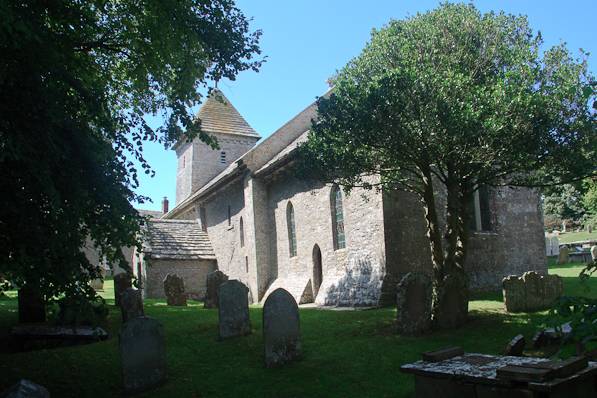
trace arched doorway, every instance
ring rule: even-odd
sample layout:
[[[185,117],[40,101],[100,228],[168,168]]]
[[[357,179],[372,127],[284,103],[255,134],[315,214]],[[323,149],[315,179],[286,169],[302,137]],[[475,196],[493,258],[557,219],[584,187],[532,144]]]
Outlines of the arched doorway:
[[[313,298],[316,298],[320,287],[322,282],[322,257],[320,248],[316,243],[313,248],[312,256],[313,264],[313,276],[312,280]]]

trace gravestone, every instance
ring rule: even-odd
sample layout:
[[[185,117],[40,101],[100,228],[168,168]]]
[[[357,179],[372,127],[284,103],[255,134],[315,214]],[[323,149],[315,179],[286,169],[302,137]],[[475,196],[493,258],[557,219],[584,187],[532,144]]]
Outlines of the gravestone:
[[[50,394],[46,388],[31,381],[25,379],[21,379],[21,380],[2,393],[0,397],[5,398],[50,398]]]
[[[509,312],[527,312],[543,310],[549,308],[557,298],[563,294],[563,279],[557,275],[541,275],[534,271],[529,271],[520,276],[511,275],[503,279],[503,294],[506,310]]]
[[[162,384],[166,379],[166,358],[164,329],[161,323],[153,318],[143,316],[131,319],[123,325],[119,337],[119,347],[122,370],[123,387],[127,393],[134,393],[144,391]]]
[[[30,287],[25,285],[18,290],[18,305],[19,323],[31,323],[46,322],[46,316],[45,301],[42,294],[34,287]]]
[[[449,329],[461,326],[466,322],[468,315],[468,306],[467,285],[466,276],[456,274],[452,274],[445,277],[442,286],[439,290],[439,308],[436,321],[437,325],[440,329]]]
[[[163,282],[163,286],[167,301],[168,306],[187,306],[187,298],[185,293],[184,282],[183,278],[175,274],[168,274]]]
[[[228,276],[219,270],[215,271],[211,272],[207,275],[206,282],[207,288],[206,295],[204,303],[205,308],[218,308],[218,293],[220,285],[228,280]]]
[[[597,261],[597,245],[593,245],[590,249],[591,257],[592,261]]]
[[[509,356],[522,356],[525,346],[526,342],[523,335],[519,334],[512,339],[507,345],[505,350],[504,355]]]
[[[282,288],[278,288],[268,296],[263,307],[263,334],[265,353],[265,367],[276,367],[292,361],[300,357],[301,353],[300,328],[300,323],[298,307],[296,301],[290,293]]]
[[[218,295],[219,302],[218,306],[219,324],[219,338],[223,339],[250,334],[251,330],[248,305],[248,289],[244,284],[237,280],[230,280],[220,285]]]
[[[408,335],[418,335],[430,329],[431,325],[432,287],[432,281],[425,273],[411,272],[404,276],[397,286],[397,327],[398,333]]]
[[[114,289],[115,303],[118,307],[120,304],[120,295],[128,288],[132,288],[132,282],[130,274],[125,272],[121,272],[123,273],[116,274],[113,279],[114,285]]]
[[[102,266],[98,269],[100,270],[101,278],[99,278],[93,279],[89,282],[91,287],[96,291],[103,291],[104,287],[104,283],[106,271]]]
[[[122,316],[122,321],[126,322],[131,319],[142,316],[144,315],[143,302],[142,298],[141,291],[136,289],[131,288],[127,288],[120,296],[120,305]]]
[[[558,264],[564,264],[569,262],[569,250],[567,246],[562,246],[559,251]]]

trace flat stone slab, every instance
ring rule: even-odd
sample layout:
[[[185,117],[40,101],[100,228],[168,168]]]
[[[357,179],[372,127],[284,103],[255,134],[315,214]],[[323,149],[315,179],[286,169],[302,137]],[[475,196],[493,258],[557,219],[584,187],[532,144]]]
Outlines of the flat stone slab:
[[[12,386],[7,390],[1,393],[0,396],[3,398],[50,398],[50,394],[46,388],[31,381],[25,379],[21,379],[21,380]]]
[[[81,326],[74,328],[61,326],[39,325],[32,324],[30,325],[19,325],[12,328],[11,335],[20,339],[57,339],[79,341],[95,341],[104,340],[109,337],[108,333],[103,329],[99,327],[91,327]]]

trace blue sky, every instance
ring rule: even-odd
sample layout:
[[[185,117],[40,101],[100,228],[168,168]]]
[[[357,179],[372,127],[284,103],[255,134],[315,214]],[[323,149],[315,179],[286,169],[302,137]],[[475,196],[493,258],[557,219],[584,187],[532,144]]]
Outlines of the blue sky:
[[[237,6],[249,17],[253,18],[251,28],[263,30],[261,49],[268,59],[259,72],[246,71],[240,74],[235,81],[220,82],[219,87],[254,129],[264,138],[268,136],[327,90],[326,80],[360,52],[368,40],[372,28],[380,28],[391,19],[400,19],[437,7],[438,1],[408,0],[303,0],[299,1],[249,0],[237,0]],[[475,5],[484,12],[492,10],[527,15],[533,30],[541,30],[546,48],[564,41],[575,55],[580,47],[591,53],[589,60],[590,69],[596,74],[595,58],[597,31],[597,1],[553,0],[506,0],[500,1],[473,1]],[[144,153],[156,173],[155,177],[141,176],[138,193],[152,198],[154,203],[145,203],[137,207],[159,210],[162,196],[169,197],[172,209],[175,200],[176,158],[173,151],[167,150],[158,144],[146,143]]]

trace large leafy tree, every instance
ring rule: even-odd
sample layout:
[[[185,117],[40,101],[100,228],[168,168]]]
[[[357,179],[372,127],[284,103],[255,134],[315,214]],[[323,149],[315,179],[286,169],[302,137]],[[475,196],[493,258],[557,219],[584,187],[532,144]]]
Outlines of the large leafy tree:
[[[91,0],[15,1],[0,2],[0,270],[0,275],[20,286],[30,284],[50,298],[61,293],[93,295],[85,281],[98,276],[98,270],[91,266],[80,249],[89,237],[112,264],[126,265],[119,247],[135,245],[142,220],[129,203],[146,199],[133,192],[138,185],[136,163],[148,174],[152,171],[143,156],[143,141],[150,140],[162,142],[166,146],[178,139],[183,131],[215,145],[192,115],[190,108],[203,100],[200,92],[210,88],[210,83],[225,78],[233,80],[240,71],[260,68],[259,31],[251,31],[247,19],[231,0],[188,0],[170,1],[148,0]],[[161,114],[165,123],[154,130],[144,120],[145,114]]]
[[[393,21],[380,30],[373,31],[371,39],[360,55],[348,63],[332,80],[333,88],[330,95],[318,99],[318,117],[301,152],[304,170],[328,181],[336,181],[349,189],[357,186],[390,190],[401,189],[418,194],[424,207],[433,266],[433,316],[437,327],[454,327],[466,319],[468,302],[466,277],[464,267],[468,238],[467,226],[468,202],[475,190],[484,185],[543,185],[575,180],[594,173],[596,149],[595,114],[590,105],[595,100],[594,79],[588,72],[585,60],[575,60],[562,44],[541,52],[541,35],[533,33],[525,17],[491,13],[482,14],[472,5],[444,4],[434,10],[405,20]],[[444,311],[445,306],[455,305],[458,311]],[[440,193],[446,200],[437,200]]]

